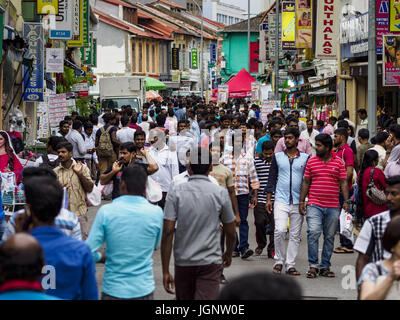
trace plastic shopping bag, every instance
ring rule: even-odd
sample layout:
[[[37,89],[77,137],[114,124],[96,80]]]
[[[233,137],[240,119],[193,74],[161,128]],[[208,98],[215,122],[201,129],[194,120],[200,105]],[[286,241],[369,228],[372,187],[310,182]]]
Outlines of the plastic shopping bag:
[[[156,182],[150,177],[148,177],[146,187],[146,197],[149,202],[154,203],[159,202],[162,198],[162,190],[159,184]]]
[[[110,196],[112,194],[113,190],[113,184],[112,182],[106,185],[103,185],[99,183],[99,185],[98,185],[101,192],[101,195],[106,196]]]
[[[87,204],[90,206],[99,206],[101,203],[102,194],[101,192],[100,185],[98,186],[95,184],[94,184],[92,192],[88,193],[87,194]]]
[[[344,209],[341,210],[340,219],[340,234],[347,238],[348,239],[353,243],[354,243],[354,235],[353,228],[352,215],[344,210]]]

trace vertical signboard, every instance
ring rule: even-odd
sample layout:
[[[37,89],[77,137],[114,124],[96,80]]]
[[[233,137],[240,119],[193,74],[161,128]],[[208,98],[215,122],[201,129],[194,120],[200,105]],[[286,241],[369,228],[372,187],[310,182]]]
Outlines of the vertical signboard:
[[[172,48],[172,70],[179,70],[179,48]]]
[[[399,46],[400,40],[400,35],[383,35],[384,53],[384,57],[383,80],[383,86],[396,86],[396,87],[400,86],[400,59],[397,59],[397,55],[400,55],[400,50]]]
[[[92,47],[93,52],[92,57],[92,67],[97,67],[97,39],[95,38],[93,38]]]
[[[25,56],[28,59],[32,59],[32,71],[29,78],[26,65],[23,68],[23,75],[27,74],[24,80],[24,101],[34,102],[39,101],[43,101],[44,75],[44,35],[42,23],[23,23],[23,36],[29,44],[28,50]]]
[[[37,14],[41,15],[54,14],[52,15],[58,14],[58,0],[37,0]]]
[[[388,0],[376,0],[376,23],[377,45],[377,54],[382,54],[383,50],[382,49],[382,42],[383,44],[382,36],[388,34],[389,26],[389,4]]]
[[[228,102],[229,92],[229,86],[227,85],[220,85],[219,84],[218,89],[217,103],[224,103]]]
[[[46,72],[51,73],[63,73],[64,71],[64,49],[62,48],[46,48]]]
[[[296,45],[296,39],[295,24],[296,20],[295,11],[295,2],[283,2],[282,5],[282,50],[294,50]]]
[[[275,49],[276,29],[276,14],[274,13],[272,14],[268,14],[268,38],[269,48],[268,46],[269,52],[269,57],[273,59],[275,58]],[[283,57],[283,53],[281,49],[282,47],[282,31],[281,33],[282,27],[280,23],[279,26],[280,27],[279,34],[279,49],[280,57]]]
[[[58,14],[56,17],[55,25],[55,29],[51,29],[49,33],[49,38],[51,39],[64,40],[68,40],[72,39],[73,33],[73,29],[72,25],[73,23],[72,19],[73,13],[73,2],[68,0],[58,0]]]
[[[68,41],[67,44],[68,47],[88,47],[89,45],[89,0],[80,0],[79,5],[82,10],[79,10],[79,36],[77,36],[75,40]],[[76,22],[76,18],[73,19],[74,22],[73,27],[75,27]],[[75,16],[75,9],[74,11],[74,18]]]
[[[312,37],[313,31],[312,27],[313,25],[312,21],[313,15],[312,8],[313,0],[297,0],[296,3],[296,48],[312,48]]]
[[[210,62],[214,64],[217,62],[217,46],[214,42],[214,44],[210,44]]]
[[[400,32],[400,0],[389,0],[389,32],[396,32],[396,33]]]
[[[332,59],[337,60],[337,44],[339,40],[339,26],[340,22],[339,15],[339,10],[341,6],[341,0],[319,0],[317,10],[317,20],[316,43],[316,58],[323,59]]]
[[[198,67],[198,53],[196,48],[195,48],[191,50],[191,63],[192,61],[191,65],[192,69],[197,69]]]

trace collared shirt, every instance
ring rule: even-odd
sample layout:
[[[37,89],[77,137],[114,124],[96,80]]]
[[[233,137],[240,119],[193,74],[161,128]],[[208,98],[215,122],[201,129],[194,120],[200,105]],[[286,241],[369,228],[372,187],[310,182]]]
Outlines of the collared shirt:
[[[181,132],[174,135],[170,135],[168,141],[168,147],[169,145],[171,151],[175,151],[177,152],[177,156],[180,164],[184,166],[186,165],[186,152],[191,149],[191,148],[196,146],[196,139],[195,135],[191,132],[187,130]]]
[[[334,133],[334,127],[330,124],[329,124],[323,129],[322,133],[330,135],[333,135]]]
[[[297,148],[300,152],[308,154],[310,156],[312,156],[312,152],[311,145],[308,139],[303,139],[305,138],[300,137],[298,141],[298,145]],[[284,137],[283,137],[279,139],[275,148],[275,154],[286,150],[286,147],[284,141]]]
[[[256,170],[254,165],[253,156],[243,153],[235,160],[232,152],[226,152],[222,157],[220,162],[231,170],[233,174],[234,180],[235,191],[236,195],[240,195],[249,194],[250,191],[249,184],[253,190],[259,189],[260,185]]]
[[[379,158],[378,165],[376,167],[382,170],[384,170],[384,161],[386,157],[386,149],[380,145],[377,144],[372,148],[368,150],[374,150],[378,152]]]
[[[369,262],[375,262],[384,259],[390,259],[391,254],[384,249],[382,245],[382,239],[388,223],[391,221],[390,211],[385,211],[370,218],[366,220],[358,236],[354,245],[354,250],[355,250],[370,257]]]
[[[279,152],[273,157],[270,169],[268,183],[265,189],[265,193],[270,193],[275,192],[275,201],[289,205],[296,205],[299,203],[301,187],[306,166],[309,157],[306,153],[299,152],[291,162],[286,152]]]
[[[315,142],[315,137],[320,134],[317,130],[313,129],[311,135],[309,135],[308,130],[302,131],[300,135],[301,138],[309,141],[311,146],[312,154],[312,156],[314,156],[316,155]]]
[[[80,300],[98,300],[98,292],[95,274],[95,265],[91,251],[88,245],[81,241],[77,240],[65,235],[61,230],[56,227],[50,226],[44,226],[33,229],[31,233],[39,242],[43,250],[46,264],[55,268],[56,275],[55,282],[55,289],[47,289],[46,293],[63,299]]]
[[[75,215],[80,216],[86,215],[87,211],[86,198],[86,193],[82,185],[78,176],[73,169],[76,164],[74,160],[69,170],[61,165],[54,169],[58,179],[62,187],[66,187],[69,201],[69,210],[73,212]],[[82,174],[86,179],[91,180],[90,170],[86,165],[82,165]]]
[[[96,138],[94,130],[91,136],[88,136],[85,131],[83,134],[85,138],[85,146],[87,150],[96,148],[95,147],[95,140]],[[98,159],[97,154],[95,151],[93,154],[86,153],[84,158],[89,160],[93,158],[93,160],[96,162],[94,163],[98,163]]]
[[[400,143],[398,143],[392,150],[388,159],[388,162],[391,162],[396,161],[400,159]]]
[[[59,213],[55,219],[55,226],[59,228],[66,235],[78,240],[82,240],[80,223],[78,219],[75,214],[68,210],[64,208],[62,208]],[[6,227],[3,235],[2,242],[6,241],[9,238],[15,234],[15,220],[18,215],[24,213],[26,210],[20,210],[13,213],[13,214],[7,223],[7,227]]]
[[[262,152],[262,144],[266,141],[270,141],[271,139],[269,133],[266,133],[265,136],[262,137],[258,140],[256,148],[256,154],[259,153],[261,154]]]
[[[190,131],[191,131],[195,134],[197,138],[197,142],[199,143],[200,141],[200,137],[201,133],[200,132],[200,128],[196,120],[192,120],[191,122]]]
[[[157,150],[156,148],[152,146],[149,151],[150,155],[158,165],[159,170],[150,176],[160,185],[163,192],[168,192],[169,187],[171,182],[172,182],[173,178],[179,174],[179,168],[177,154],[175,151],[171,151],[168,146],[165,145],[161,150]]]
[[[121,129],[117,131],[116,136],[117,138],[121,143],[132,142],[134,141],[134,135],[136,131],[136,129],[133,129],[129,127],[122,127]]]
[[[102,292],[118,298],[136,298],[145,296],[153,292],[155,288],[155,284],[153,272],[153,252],[158,247],[162,235],[163,221],[163,213],[160,207],[150,204],[144,197],[138,196],[124,195],[101,207],[97,214],[89,235],[87,242],[91,249],[95,261],[101,260],[101,255],[97,250],[106,242],[106,254],[105,271],[102,286]]]
[[[336,151],[336,155],[341,159],[344,161],[346,169],[348,168],[346,167],[352,166],[354,169],[354,154],[352,148],[350,148],[348,144],[346,144],[344,145]],[[349,191],[350,190],[352,189],[352,181],[349,181],[348,184]]]
[[[188,182],[176,185],[168,192],[164,211],[165,219],[171,221],[177,221],[174,242],[174,251],[175,265],[180,266],[198,266],[222,263],[222,255],[220,241],[220,220],[223,223],[232,223],[235,219],[230,198],[226,189],[212,183],[208,177],[200,175],[194,175],[190,177]]]
[[[175,115],[178,121],[185,120],[186,120],[186,112],[184,108],[182,108],[178,109],[175,113]]]
[[[73,146],[73,158],[78,159],[84,158],[86,154],[87,149],[86,148],[85,142],[83,136],[77,131],[78,130],[72,129],[70,133],[66,138]]]
[[[190,176],[188,172],[189,171],[185,171],[180,174],[174,177],[172,182],[170,186],[170,191],[172,187],[173,188],[174,185],[178,185],[189,181]],[[218,181],[211,175],[211,172],[210,175],[207,177],[211,180],[210,181],[217,185],[219,185]]]

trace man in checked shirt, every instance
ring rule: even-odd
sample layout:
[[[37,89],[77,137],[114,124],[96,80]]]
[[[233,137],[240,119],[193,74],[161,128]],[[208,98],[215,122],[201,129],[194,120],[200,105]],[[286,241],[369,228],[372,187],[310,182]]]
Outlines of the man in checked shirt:
[[[253,160],[254,153],[254,149],[250,148],[245,152],[246,141],[247,141],[253,137],[247,129],[248,134],[246,134],[245,139],[242,138],[242,134],[235,134],[232,138],[233,151],[228,151],[221,157],[221,164],[225,165],[232,171],[234,178],[234,185],[238,204],[240,221],[239,232],[239,244],[233,253],[233,257],[238,257],[240,254],[242,259],[246,259],[255,253],[249,248],[248,237],[248,232],[249,228],[247,219],[249,206],[249,201],[250,187],[254,192],[255,196],[252,203],[254,207],[257,205],[257,191],[260,186]]]

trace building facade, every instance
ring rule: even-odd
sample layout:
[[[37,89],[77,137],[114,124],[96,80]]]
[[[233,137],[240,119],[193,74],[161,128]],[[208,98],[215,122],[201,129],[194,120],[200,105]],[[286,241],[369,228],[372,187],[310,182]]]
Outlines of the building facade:
[[[236,6],[225,3],[218,0],[212,1],[203,1],[204,13],[204,17],[217,22],[222,23],[226,25],[232,25],[244,20],[245,18],[246,11]]]

